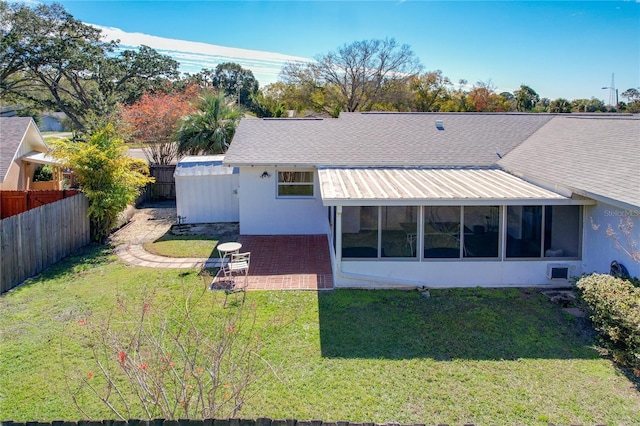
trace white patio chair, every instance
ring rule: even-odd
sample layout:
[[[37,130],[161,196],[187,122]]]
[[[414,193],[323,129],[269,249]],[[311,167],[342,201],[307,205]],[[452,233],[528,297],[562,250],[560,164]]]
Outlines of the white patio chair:
[[[242,253],[233,253],[229,261],[223,266],[222,266],[226,281],[232,284],[230,288],[227,292],[227,296],[230,293],[243,292],[243,302],[246,295],[246,291],[248,284],[248,277],[251,253],[249,252]],[[240,284],[239,279],[243,279]],[[226,296],[225,298],[225,306],[226,304]]]

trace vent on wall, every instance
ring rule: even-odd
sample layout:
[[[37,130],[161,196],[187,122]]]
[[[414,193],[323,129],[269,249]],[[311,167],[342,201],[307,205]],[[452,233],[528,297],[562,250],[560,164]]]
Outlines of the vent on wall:
[[[565,264],[548,264],[547,267],[547,278],[551,280],[568,280],[570,277],[570,266]]]

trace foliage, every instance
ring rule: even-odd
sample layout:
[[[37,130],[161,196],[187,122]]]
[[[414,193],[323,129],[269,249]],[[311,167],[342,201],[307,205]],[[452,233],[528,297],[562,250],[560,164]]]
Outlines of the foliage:
[[[354,41],[326,54],[317,56],[315,61],[306,64],[289,63],[283,68],[281,75],[285,84],[292,84],[304,89],[306,104],[334,115],[340,111],[369,111],[373,105],[383,100],[384,87],[391,82],[405,79],[421,70],[421,66],[418,59],[408,45],[399,45],[394,39]]]
[[[121,113],[125,130],[128,134],[128,141],[143,144],[143,149],[148,161],[152,164],[168,165],[177,157],[177,145],[173,142],[182,117],[191,113],[196,109],[191,102],[197,95],[197,86],[191,86],[183,92],[171,93],[146,93],[133,105],[123,107]]]
[[[566,99],[562,98],[558,98],[550,102],[549,107],[549,112],[552,113],[570,113],[571,111],[571,103]]]
[[[45,181],[49,181],[53,180],[53,170],[51,166],[49,165],[44,165],[37,167],[34,173],[34,177],[33,180],[34,182]]]
[[[108,125],[90,136],[86,142],[80,141],[60,140],[54,143],[53,155],[62,161],[65,167],[71,168],[75,174],[81,190],[86,196],[89,202],[88,214],[92,225],[92,236],[95,241],[103,241],[116,224],[118,216],[139,194],[142,187],[154,180],[148,176],[148,167],[145,161],[133,158],[125,154],[126,148],[122,139],[118,137],[112,125]]]
[[[178,303],[164,303],[151,292],[138,302],[121,295],[111,313],[101,319],[96,315],[88,315],[78,321],[84,330],[83,345],[89,348],[93,356],[94,370],[81,372],[75,380],[81,384],[73,392],[73,401],[84,416],[93,417],[83,407],[83,401],[90,398],[86,393],[97,397],[120,419],[125,420],[136,416],[140,406],[145,418],[151,419],[161,417],[165,419],[194,418],[225,418],[237,416],[248,396],[250,387],[260,376],[257,364],[262,362],[258,355],[262,343],[256,332],[256,304],[239,304],[231,309],[224,309],[206,289],[184,286],[185,294]]]
[[[577,283],[582,299],[591,310],[591,318],[597,331],[599,331],[612,352],[614,359],[622,364],[633,368],[636,376],[640,377],[640,288],[633,285],[630,281],[604,274],[593,274],[581,278]]]
[[[540,98],[536,91],[530,87],[526,85],[522,84],[518,90],[514,91],[515,100],[516,106],[517,111],[524,112],[531,111],[540,99]]]
[[[571,112],[606,112],[606,107],[603,101],[592,97],[591,99],[575,99],[571,101]]]
[[[472,111],[485,112],[502,112],[510,110],[510,102],[502,96],[495,92],[495,87],[491,81],[486,82],[477,82],[467,94],[467,99],[466,103]]]
[[[237,99],[237,104],[250,109],[252,97],[258,92],[259,84],[250,70],[242,68],[238,63],[229,63],[217,64],[212,80],[213,86],[219,91],[224,92],[227,97]]]
[[[220,154],[225,152],[231,142],[241,115],[240,111],[232,106],[232,102],[228,102],[224,95],[205,92],[199,99],[197,110],[183,119],[177,133],[178,151],[179,155]]]
[[[450,97],[450,89],[452,84],[448,77],[442,75],[442,71],[439,70],[431,72],[427,72],[423,74],[410,77],[410,86],[411,90],[415,95],[415,110],[423,112],[434,112],[439,111],[443,103],[447,101]]]
[[[9,4],[1,1],[0,39],[0,96],[15,103],[25,102],[39,106],[42,110],[63,111],[73,123],[76,130],[91,131],[91,127],[102,126],[116,111],[119,102],[132,103],[147,89],[153,88],[167,79],[177,77],[178,63],[169,57],[161,55],[149,47],[143,46],[138,50],[125,50],[116,55],[117,42],[103,42],[100,29],[77,20],[59,4],[29,6],[22,3]]]
[[[620,96],[627,99],[627,103],[624,107],[626,112],[635,113],[640,113],[640,90],[635,88],[631,88],[622,92]]]

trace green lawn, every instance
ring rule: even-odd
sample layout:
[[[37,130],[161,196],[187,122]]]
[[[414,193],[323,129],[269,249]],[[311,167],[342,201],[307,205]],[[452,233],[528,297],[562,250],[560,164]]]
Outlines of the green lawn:
[[[416,292],[339,290],[327,292],[248,292],[245,304],[256,305],[258,334],[264,339],[260,354],[269,364],[264,376],[252,389],[252,396],[240,413],[241,418],[257,417],[340,420],[363,422],[514,424],[637,424],[640,417],[640,395],[632,382],[594,349],[590,334],[580,322],[534,291],[513,289],[496,290],[464,289],[433,291],[428,299]],[[28,284],[0,297],[0,420],[77,420],[81,417],[70,400],[68,386],[75,386],[73,371],[87,372],[92,367],[91,352],[79,337],[83,329],[78,320],[89,316],[93,322],[118,308],[117,300],[137,301],[145,294],[155,291],[157,300],[179,304],[185,288],[204,289],[208,281],[193,271],[143,269],[123,264],[105,250],[91,248],[58,264]],[[96,418],[113,417],[97,401],[86,399],[82,403]],[[205,298],[221,305],[225,293],[206,291]],[[233,302],[225,310],[238,309]]]
[[[221,239],[199,235],[173,235],[168,233],[153,241],[147,242],[142,245],[147,252],[154,254],[167,257],[182,258],[201,258],[218,257],[219,255],[215,248],[219,243],[227,241],[225,238]]]

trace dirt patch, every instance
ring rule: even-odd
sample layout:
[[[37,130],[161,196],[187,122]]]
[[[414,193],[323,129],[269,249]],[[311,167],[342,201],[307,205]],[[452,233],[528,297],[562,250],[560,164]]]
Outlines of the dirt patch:
[[[237,222],[231,223],[177,224],[176,200],[148,202],[135,209],[129,222],[111,235],[110,240],[113,245],[135,245],[157,240],[167,233],[175,235],[200,235],[213,238],[218,237],[223,237],[227,240],[236,240],[239,234],[239,226]]]
[[[170,230],[171,226],[175,223],[177,218],[175,201],[171,200],[169,201],[153,202],[145,203],[134,211],[131,219],[127,224],[111,235],[110,240],[114,245],[127,244],[141,244],[148,241],[152,241],[160,237]]]

